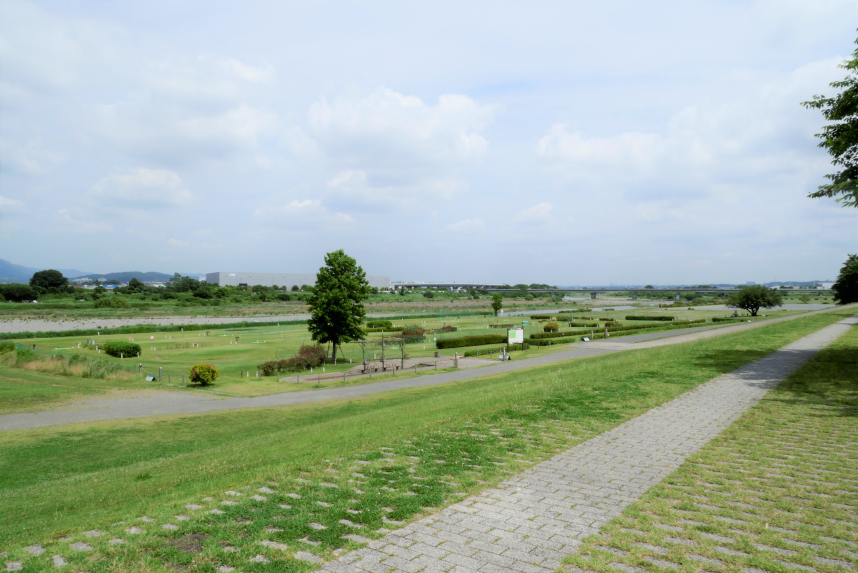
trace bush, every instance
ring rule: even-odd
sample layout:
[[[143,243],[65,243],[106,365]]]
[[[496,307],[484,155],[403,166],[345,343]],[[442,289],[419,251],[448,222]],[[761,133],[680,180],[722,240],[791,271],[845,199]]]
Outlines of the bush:
[[[597,323],[588,323],[574,322],[570,322],[569,325],[571,327],[597,327],[600,325]]]
[[[551,332],[535,333],[529,336],[531,340],[534,340],[562,337],[571,335],[571,331],[554,331],[556,332]]]
[[[497,324],[489,324],[488,326],[491,328],[511,328],[515,326],[515,324],[511,323],[501,323]]]
[[[417,325],[406,325],[402,331],[402,335],[405,337],[409,337],[413,338],[422,337],[425,333],[427,330]]]
[[[192,366],[189,375],[189,380],[194,383],[205,385],[213,384],[219,375],[219,371],[215,366],[204,363],[199,363]]]
[[[366,328],[371,329],[388,329],[392,327],[392,321],[368,321],[366,324]]]
[[[456,348],[460,347],[484,345],[491,344],[498,344],[507,342],[507,336],[498,334],[490,334],[488,335],[478,335],[455,338],[444,339],[436,341],[436,347],[439,349]]]
[[[14,283],[0,285],[0,294],[7,300],[13,302],[21,302],[33,300],[37,300],[38,296],[38,291],[29,285]]]
[[[439,329],[436,329],[436,332],[453,332],[457,331],[458,327],[450,325],[447,325]]]
[[[9,341],[4,341],[0,342],[0,353],[4,353],[8,352],[16,350],[15,349],[15,345],[13,342]]]
[[[112,307],[111,300],[108,298],[101,298],[95,301],[94,308],[110,308]]]
[[[290,301],[291,301],[291,295],[287,293],[279,293],[277,296],[278,300],[285,302]]]
[[[528,343],[537,346],[550,346],[560,344],[566,344],[578,341],[577,340],[577,337],[561,337],[557,338],[532,339]]]
[[[107,342],[99,347],[110,356],[118,357],[122,356],[127,357],[136,357],[142,350],[140,345],[130,342],[115,341],[111,342]]]
[[[550,320],[552,317],[549,315],[542,314],[539,314],[535,315],[530,315],[529,318],[535,320]]]
[[[544,332],[555,332],[559,331],[559,326],[557,323],[553,322],[549,322],[547,323],[546,323],[543,329]]]
[[[324,364],[327,354],[326,350],[320,343],[313,343],[311,344],[303,344],[299,349],[298,355],[292,358],[266,362],[258,365],[259,370],[266,376],[272,376],[284,371],[289,372],[300,372]]]
[[[129,308],[129,303],[127,299],[121,296],[114,296],[111,302],[112,302],[111,306],[114,308]]]
[[[426,298],[434,298],[434,293],[430,291],[425,291],[422,295]]]
[[[364,330],[368,333],[381,332],[399,332],[403,331],[405,327],[399,326],[388,326],[390,327],[372,328],[367,328]]]
[[[672,316],[656,315],[651,316],[626,316],[625,318],[626,320],[649,321],[673,321],[675,318]]]

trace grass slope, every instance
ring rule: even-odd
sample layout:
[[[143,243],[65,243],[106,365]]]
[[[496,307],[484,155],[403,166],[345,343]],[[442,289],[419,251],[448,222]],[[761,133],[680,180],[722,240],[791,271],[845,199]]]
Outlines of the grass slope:
[[[0,537],[11,558],[28,560],[18,545],[38,542],[91,571],[163,571],[187,566],[213,571],[215,565],[246,566],[256,553],[271,561],[252,565],[255,570],[303,570],[309,563],[295,558],[295,549],[325,559],[357,543],[343,536],[377,537],[404,522],[496,483],[503,478],[635,416],[696,386],[850,314],[844,310],[709,340],[588,359],[431,388],[410,389],[362,399],[307,406],[93,424],[0,434]],[[189,533],[203,535],[199,553],[174,549]],[[92,553],[69,555],[67,542],[82,540],[96,548]],[[110,534],[88,539],[81,532],[95,527]],[[133,521],[146,532],[131,538],[125,530]],[[262,541],[287,544],[288,551],[257,544]],[[251,496],[260,486],[273,490],[254,501]],[[37,571],[50,562],[33,558],[29,561]],[[127,539],[124,545],[107,544],[113,535]],[[136,520],[145,513],[156,521],[151,525]],[[202,507],[198,510],[183,508],[189,501]],[[161,528],[164,523],[177,526],[174,531]]]

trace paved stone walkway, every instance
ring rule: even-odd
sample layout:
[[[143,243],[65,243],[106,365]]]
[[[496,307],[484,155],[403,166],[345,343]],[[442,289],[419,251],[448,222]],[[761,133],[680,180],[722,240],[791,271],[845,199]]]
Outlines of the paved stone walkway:
[[[813,333],[763,358],[717,378],[645,414],[534,467],[490,489],[392,533],[323,566],[322,571],[356,572],[477,571],[554,571],[564,557],[575,552],[585,536],[592,535],[650,488],[678,468],[689,455],[694,453],[751,407],[771,388],[858,322],[858,315]]]
[[[185,391],[154,391],[144,396],[129,398],[92,398],[41,412],[0,415],[0,431],[6,431],[76,423],[178,414],[192,414],[223,410],[291,405],[335,399],[347,399],[400,389],[436,385],[502,373],[579,358],[627,350],[682,343],[757,328],[779,322],[794,320],[834,309],[829,309],[767,320],[762,322],[700,327],[657,333],[635,335],[600,341],[567,345],[571,349],[534,358],[520,358],[479,368],[406,378],[386,377],[384,381],[329,389],[314,389],[249,398],[225,398],[210,394]]]

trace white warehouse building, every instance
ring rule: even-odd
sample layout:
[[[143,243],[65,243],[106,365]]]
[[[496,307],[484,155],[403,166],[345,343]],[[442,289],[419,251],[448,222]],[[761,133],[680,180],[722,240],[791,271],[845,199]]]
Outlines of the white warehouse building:
[[[316,281],[316,274],[310,274],[238,272],[215,272],[206,274],[206,282],[220,286],[265,286],[270,287],[275,285],[290,289],[294,286],[300,287],[304,285],[313,286]],[[366,276],[370,286],[382,289],[389,289],[391,285],[390,276]]]

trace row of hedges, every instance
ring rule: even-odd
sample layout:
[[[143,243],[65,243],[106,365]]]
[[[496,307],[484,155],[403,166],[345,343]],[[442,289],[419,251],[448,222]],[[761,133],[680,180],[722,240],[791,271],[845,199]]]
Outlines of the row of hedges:
[[[502,324],[489,324],[488,326],[491,328],[511,328],[515,326],[515,324],[509,323],[506,323]]]
[[[528,343],[537,346],[549,346],[559,344],[566,344],[578,341],[577,340],[577,337],[558,337],[560,338],[538,339],[531,339]]]
[[[626,320],[649,321],[672,321],[676,318],[672,316],[660,315],[654,315],[652,316],[626,316],[625,318]]]
[[[574,322],[570,322],[568,325],[571,327],[597,327],[600,325],[597,323],[586,323]]]
[[[550,332],[540,333],[535,333],[530,336],[530,340],[534,341],[564,337],[574,336],[589,335],[591,331],[587,330],[577,330],[573,331]],[[656,324],[654,325],[625,325],[611,326],[598,330],[604,334],[604,329],[610,333],[634,330],[644,330],[658,328],[664,328],[663,325]],[[699,319],[692,321],[683,321],[679,324],[683,325],[705,323],[706,319]]]
[[[748,318],[744,317],[712,317],[712,322],[744,322]]]
[[[389,328],[393,326],[391,321],[381,320],[374,321],[368,321],[365,326],[369,329],[380,329],[385,328],[385,329]]]
[[[382,332],[401,332],[406,328],[402,326],[393,327],[395,326],[389,326],[391,327],[369,328],[364,329],[367,333]]]
[[[460,347],[475,346],[491,344],[499,344],[507,341],[507,334],[490,334],[486,335],[477,335],[437,340],[435,346],[439,349],[456,348]]]
[[[134,343],[121,341],[112,341],[99,346],[99,348],[109,355],[116,357],[138,357],[142,350],[140,345]]]
[[[535,320],[549,320],[552,318],[551,315],[543,314],[538,314],[534,315],[530,315],[529,318]]]

